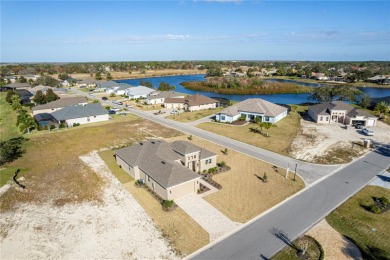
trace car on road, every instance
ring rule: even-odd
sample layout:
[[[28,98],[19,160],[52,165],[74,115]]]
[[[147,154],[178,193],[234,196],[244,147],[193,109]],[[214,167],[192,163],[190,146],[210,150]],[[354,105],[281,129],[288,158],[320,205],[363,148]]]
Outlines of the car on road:
[[[175,110],[173,110],[173,112],[172,110],[170,114],[175,115],[179,114],[179,111]]]
[[[105,101],[109,99],[106,97],[102,97],[102,100],[106,100]]]
[[[120,108],[114,108],[116,107],[112,108],[109,110],[114,111],[116,112],[120,110]]]
[[[365,135],[369,136],[373,136],[374,134],[373,130],[372,130],[368,128],[364,128],[362,131]]]
[[[123,105],[123,103],[119,101],[117,101],[116,104],[119,105]]]

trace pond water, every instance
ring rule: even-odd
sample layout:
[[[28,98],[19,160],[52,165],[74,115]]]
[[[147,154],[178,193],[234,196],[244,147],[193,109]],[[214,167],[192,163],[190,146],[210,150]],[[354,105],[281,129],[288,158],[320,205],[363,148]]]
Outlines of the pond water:
[[[196,93],[211,97],[221,97],[226,98],[232,100],[241,101],[250,98],[261,98],[268,101],[275,103],[284,104],[298,104],[302,103],[307,102],[309,94],[306,93],[302,94],[282,94],[260,95],[235,95],[219,94],[211,92],[197,91],[189,90],[183,87],[180,83],[188,81],[205,81],[205,74],[199,74],[197,75],[188,75],[172,76],[154,77],[148,78],[132,79],[116,80],[116,82],[120,82],[138,86],[141,80],[151,82],[156,89],[159,86],[160,82],[165,82],[170,84],[176,86],[176,91],[192,95]],[[368,95],[373,98],[388,96],[390,96],[390,89],[365,87],[361,87],[363,88],[359,88],[362,92]],[[283,82],[294,83],[305,86],[315,87],[322,86],[321,84],[311,83],[305,83],[292,80],[274,79],[267,79],[264,81],[275,82]]]

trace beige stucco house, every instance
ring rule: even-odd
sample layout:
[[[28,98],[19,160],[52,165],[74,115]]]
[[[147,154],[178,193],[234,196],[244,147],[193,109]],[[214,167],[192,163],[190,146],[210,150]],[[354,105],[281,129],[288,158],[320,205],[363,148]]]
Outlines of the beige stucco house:
[[[184,98],[176,98],[178,97],[172,98],[174,97],[165,98],[164,103],[164,107],[169,108],[179,109],[183,109],[191,112],[196,111],[202,110],[213,109],[217,108],[219,105],[219,101],[202,95],[196,94],[197,95],[188,96]]]
[[[56,111],[65,107],[76,105],[84,105],[88,103],[87,99],[84,97],[65,97],[42,105],[38,105],[34,107],[32,107],[32,111],[34,116],[38,114],[45,113],[51,113]]]
[[[164,200],[174,200],[187,195],[196,193],[199,188],[199,182],[200,176],[195,172],[200,172],[205,171],[216,166],[217,155],[207,150],[186,141],[176,141],[171,143],[158,139],[147,140],[115,151],[115,156],[117,164],[124,170],[137,180],[141,179]]]
[[[378,118],[363,110],[354,107],[342,101],[331,101],[333,102],[328,102],[314,105],[309,107],[308,112],[309,116],[317,123],[328,124],[335,123],[339,123],[347,125],[353,125],[360,124],[366,126],[375,126]]]

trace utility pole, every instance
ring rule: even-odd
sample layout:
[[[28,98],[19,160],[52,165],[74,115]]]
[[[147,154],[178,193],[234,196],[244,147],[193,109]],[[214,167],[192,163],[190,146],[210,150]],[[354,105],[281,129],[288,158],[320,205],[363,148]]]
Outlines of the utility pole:
[[[294,176],[294,180],[293,178],[294,182],[296,179],[297,167],[297,163],[295,166]]]

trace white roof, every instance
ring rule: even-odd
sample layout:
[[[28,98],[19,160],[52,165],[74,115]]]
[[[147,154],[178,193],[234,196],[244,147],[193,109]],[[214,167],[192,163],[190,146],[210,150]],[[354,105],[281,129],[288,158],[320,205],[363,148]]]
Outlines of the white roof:
[[[139,86],[137,87],[131,87],[126,90],[126,94],[130,96],[143,95],[147,95],[155,91],[155,89],[150,88],[143,86]]]

